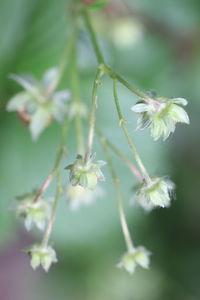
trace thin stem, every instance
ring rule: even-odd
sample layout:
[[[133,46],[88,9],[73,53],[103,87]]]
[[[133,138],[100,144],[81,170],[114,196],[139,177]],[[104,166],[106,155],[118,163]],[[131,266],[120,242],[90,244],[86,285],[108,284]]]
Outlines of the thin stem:
[[[134,248],[134,247],[130,233],[128,227],[126,219],[122,201],[122,197],[119,178],[118,178],[114,168],[113,165],[111,158],[107,150],[107,144],[106,144],[104,139],[100,138],[101,143],[106,157],[106,161],[107,161],[115,188],[116,197],[117,201],[119,214],[122,230],[127,248],[130,253]]]
[[[140,182],[143,180],[143,177],[139,171],[133,164],[126,155],[121,152],[118,148],[109,141],[101,131],[100,129],[96,127],[96,131],[100,139],[102,139],[107,146],[108,147],[126,164],[130,170]]]
[[[55,217],[58,204],[62,190],[61,180],[61,176],[59,174],[57,181],[56,195],[55,198],[52,208],[51,215],[48,223],[46,229],[42,243],[42,246],[45,247],[48,245],[49,240],[52,230],[53,224],[55,220]]]
[[[89,13],[86,7],[83,11],[84,18],[86,26],[89,32],[92,44],[98,61],[98,64],[104,64],[104,59],[97,41],[96,34],[94,30],[91,22]]]
[[[121,127],[127,140],[134,157],[140,169],[140,170],[144,177],[147,182],[148,180],[149,182],[150,178],[142,162],[135,146],[129,134],[125,124],[125,120],[123,117],[120,106],[117,93],[116,79],[114,79],[113,84],[113,90],[115,103],[118,116],[119,120],[120,127]]]
[[[92,147],[93,142],[95,125],[96,117],[97,96],[97,91],[100,84],[100,79],[102,75],[102,66],[100,65],[97,70],[93,86],[92,97],[92,101],[90,113],[89,120],[89,129],[87,145],[86,149],[85,158],[85,162],[87,161],[91,153]]]
[[[117,80],[118,81],[128,89],[132,92],[139,97],[143,99],[147,102],[150,103],[154,102],[154,100],[152,99],[146,94],[142,92],[134,87],[133,87],[124,79],[109,67],[106,65],[104,65],[105,71],[110,77]]]
[[[57,153],[53,169],[52,170],[47,178],[38,192],[35,197],[34,202],[37,202],[40,198],[45,192],[52,181],[57,173],[59,169],[62,158],[66,150],[65,148],[65,144],[67,132],[68,126],[68,121],[66,120],[63,124],[61,136],[61,141],[59,149]]]
[[[93,28],[89,13],[88,12],[87,8],[86,7],[83,11],[85,23],[86,26],[90,35],[91,41],[99,64],[103,64],[104,66],[104,70],[111,78],[116,79],[123,85],[136,95],[141,98],[145,100],[148,103],[156,103],[156,101],[152,99],[146,94],[144,93],[132,86],[124,79],[114,71],[108,66],[104,63],[104,60],[103,55],[99,46],[97,39],[96,34]]]
[[[77,106],[80,105],[80,100],[79,81],[79,77],[77,61],[77,30],[76,17],[75,15],[72,21],[73,23],[73,41],[71,57],[72,62],[71,73],[71,83],[72,99],[73,103],[77,105]],[[78,153],[81,154],[83,153],[83,134],[81,117],[79,112],[77,111],[76,115],[75,116],[75,121],[76,131],[77,143]]]

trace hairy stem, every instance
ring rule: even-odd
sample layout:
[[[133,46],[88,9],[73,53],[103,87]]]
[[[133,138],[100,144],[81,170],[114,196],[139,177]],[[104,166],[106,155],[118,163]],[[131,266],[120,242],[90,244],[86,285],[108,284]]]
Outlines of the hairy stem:
[[[140,170],[144,177],[147,182],[148,180],[149,182],[150,178],[142,162],[135,146],[128,132],[127,128],[125,124],[125,120],[123,117],[120,106],[117,93],[116,79],[114,79],[113,84],[113,90],[115,103],[118,116],[119,120],[119,124],[122,129],[127,140],[134,157],[140,169]]]

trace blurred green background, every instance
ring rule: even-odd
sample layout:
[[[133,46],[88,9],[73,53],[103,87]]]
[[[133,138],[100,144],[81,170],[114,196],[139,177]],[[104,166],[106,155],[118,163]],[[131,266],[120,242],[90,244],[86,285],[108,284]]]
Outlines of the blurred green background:
[[[15,83],[8,79],[8,73],[32,73],[40,78],[46,69],[58,64],[67,40],[67,31],[69,24],[68,8],[69,0],[0,0],[0,116],[1,136],[0,159],[1,170],[0,177],[0,300],[37,300],[41,299],[80,300],[200,300],[200,134],[199,129],[200,97],[200,0],[143,0],[111,1],[110,5],[102,12],[93,11],[93,19],[105,57],[109,64],[129,81],[144,90],[155,89],[159,95],[170,97],[185,97],[190,102],[187,108],[191,121],[191,126],[178,125],[175,134],[165,142],[153,142],[148,132],[138,132],[134,131],[136,119],[129,109],[137,98],[120,86],[119,92],[124,113],[128,121],[128,126],[146,166],[152,175],[169,175],[177,186],[177,198],[169,209],[159,209],[147,215],[138,207],[129,206],[132,187],[136,182],[122,163],[113,157],[120,178],[122,179],[124,202],[132,235],[136,244],[143,245],[153,253],[150,270],[146,271],[138,268],[133,277],[114,267],[125,249],[119,221],[112,183],[106,166],[104,169],[107,179],[101,186],[105,191],[104,196],[91,206],[82,208],[74,213],[69,211],[66,199],[61,199],[52,238],[59,260],[46,275],[42,270],[33,272],[29,264],[29,258],[20,250],[41,239],[40,232],[26,233],[20,221],[16,219],[13,209],[15,196],[27,192],[41,185],[52,167],[59,141],[60,130],[59,125],[52,125],[42,134],[37,143],[32,142],[28,131],[19,120],[15,113],[6,113],[5,106],[10,97],[20,89]],[[97,121],[106,135],[130,157],[129,149],[118,126],[112,95],[112,85],[110,79],[104,79],[100,91]],[[82,100],[89,105],[93,78],[95,73],[96,60],[83,24],[80,24],[79,45],[79,60]],[[63,162],[63,167],[72,161],[76,155],[73,127],[72,123],[68,139],[68,155]],[[69,87],[70,76],[67,70],[60,87]],[[97,141],[95,147],[98,159],[104,159]],[[63,183],[68,184],[67,173],[63,173]],[[54,192],[54,185],[46,193],[51,196]],[[86,135],[87,124],[84,125]]]

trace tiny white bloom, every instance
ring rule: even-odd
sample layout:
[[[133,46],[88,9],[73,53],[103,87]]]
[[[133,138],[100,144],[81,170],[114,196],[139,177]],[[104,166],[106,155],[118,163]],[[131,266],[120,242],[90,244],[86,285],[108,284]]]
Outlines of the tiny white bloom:
[[[142,130],[146,128],[151,128],[151,135],[154,140],[158,140],[162,136],[164,141],[169,137],[170,133],[174,133],[177,122],[189,124],[190,123],[189,118],[185,110],[178,105],[183,105],[183,106],[187,105],[187,100],[183,98],[174,98],[170,99],[158,97],[150,103],[146,103],[142,101],[133,106],[131,110],[139,115],[137,123],[137,129]]]
[[[44,230],[46,222],[47,222],[50,216],[51,208],[50,200],[41,198],[36,201],[37,202],[34,201],[36,194],[37,193],[29,193],[31,194],[26,194],[17,198],[19,200],[18,203],[16,211],[18,216],[24,218],[24,220],[25,226],[28,231],[32,229],[34,225],[40,230]]]
[[[99,181],[105,181],[105,178],[101,170],[101,167],[105,165],[107,163],[101,160],[97,161],[94,161],[95,155],[93,154],[85,161],[84,157],[82,155],[78,155],[74,163],[70,165],[69,165],[64,169],[70,170],[69,176],[70,180],[70,183],[74,186],[80,185],[85,188],[87,188],[91,190],[94,190],[96,186]]]
[[[35,244],[37,245],[34,245],[29,249],[27,251],[31,258],[31,266],[34,270],[38,268],[41,265],[43,269],[44,269],[47,273],[50,267],[51,267],[52,263],[56,263],[57,261],[56,253],[54,249],[50,246],[46,246]]]
[[[43,78],[39,82],[35,77],[28,75],[27,76],[21,75],[11,75],[10,78],[16,81],[20,85],[21,85],[24,91],[18,93],[12,97],[9,101],[7,105],[7,110],[11,112],[15,111],[22,115],[22,112],[30,118],[27,118],[30,132],[33,140],[35,141],[50,123],[54,120],[58,122],[63,122],[68,110],[68,101],[70,97],[70,93],[68,90],[54,91],[57,85],[58,75],[58,68],[51,68],[45,72]]]
[[[142,207],[146,210],[149,211],[157,207],[166,207],[170,206],[172,198],[173,198],[174,194],[175,184],[171,181],[168,179],[164,177],[154,177],[156,178],[152,178],[149,182],[143,182],[137,189],[135,196],[136,202]]]
[[[149,268],[150,258],[151,253],[142,246],[138,246],[140,247],[134,248],[130,251],[126,252],[123,256],[121,260],[118,264],[117,266],[120,268],[124,268],[125,270],[131,274],[133,274],[137,266],[141,266],[142,268],[147,269]]]

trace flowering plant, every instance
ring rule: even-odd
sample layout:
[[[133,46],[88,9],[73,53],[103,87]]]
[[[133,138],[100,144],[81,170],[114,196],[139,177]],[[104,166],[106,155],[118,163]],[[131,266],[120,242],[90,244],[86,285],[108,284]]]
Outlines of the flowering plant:
[[[45,271],[48,271],[52,264],[57,262],[56,252],[49,243],[59,201],[64,190],[72,210],[79,208],[82,204],[86,205],[92,203],[101,193],[98,185],[99,181],[106,181],[101,169],[106,163],[114,185],[120,222],[126,246],[126,250],[118,266],[133,274],[137,265],[147,269],[150,263],[150,252],[142,246],[135,247],[129,230],[123,205],[123,198],[121,189],[124,179],[119,177],[114,167],[111,151],[125,164],[139,183],[135,193],[135,201],[146,210],[150,211],[157,207],[169,207],[174,196],[175,184],[167,177],[151,177],[146,167],[129,132],[121,107],[118,92],[119,83],[130,91],[141,100],[130,108],[134,113],[138,114],[137,129],[142,130],[146,128],[151,128],[151,135],[155,141],[162,137],[165,141],[175,130],[177,123],[189,124],[189,116],[182,106],[187,106],[187,101],[183,98],[171,98],[157,97],[142,92],[134,87],[105,63],[103,54],[99,46],[95,31],[90,16],[90,8],[102,8],[108,1],[79,0],[81,1],[71,1],[72,18],[70,20],[70,33],[64,58],[57,68],[50,69],[45,72],[41,81],[37,81],[33,76],[29,77],[14,75],[10,77],[24,88],[23,92],[18,93],[10,99],[7,105],[7,111],[16,111],[22,120],[26,122],[32,135],[32,139],[36,140],[47,126],[54,120],[62,123],[61,134],[61,140],[52,170],[37,192],[18,197],[17,215],[25,218],[25,226],[29,231],[34,225],[45,232],[41,243],[34,245],[27,251],[31,259],[31,265],[34,270],[41,265]],[[120,129],[123,133],[132,154],[131,160],[125,154],[108,139],[96,123],[96,112],[98,105],[99,88],[102,84],[102,76],[108,76],[113,84],[113,98]],[[80,96],[80,75],[77,55],[80,26],[79,17],[83,20],[90,37],[98,63],[92,89],[90,110],[87,109]],[[71,122],[73,126],[73,132],[76,139],[77,152],[75,161],[69,164],[65,169],[69,170],[69,178],[66,184],[66,175],[63,183],[61,173],[61,162],[66,152],[66,140],[68,129]],[[64,76],[65,67],[70,73],[70,91],[66,90],[56,91],[60,81]],[[95,160],[94,149],[94,141],[96,134],[100,142],[106,160]],[[56,193],[51,204],[44,195],[47,189],[56,176]],[[87,121],[88,129],[87,138],[85,142],[83,122]],[[133,158],[136,165],[132,162]]]

